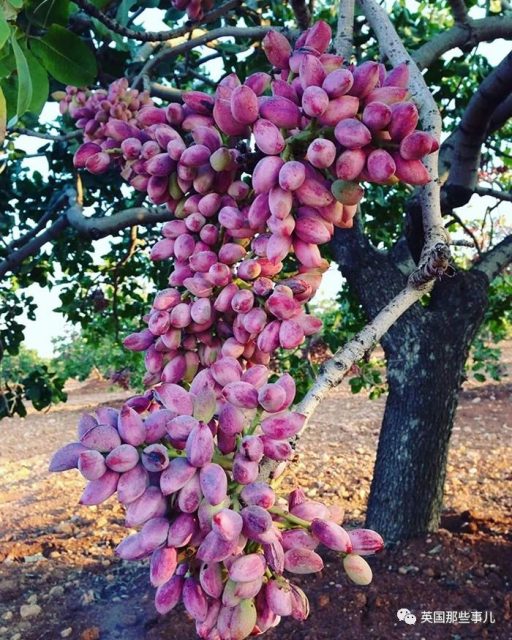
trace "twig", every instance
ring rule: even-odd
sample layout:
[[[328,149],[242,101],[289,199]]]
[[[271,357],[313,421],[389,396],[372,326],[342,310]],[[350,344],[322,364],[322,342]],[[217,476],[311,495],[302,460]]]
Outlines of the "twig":
[[[242,0],[229,0],[214,10],[204,15],[201,19],[196,22],[187,21],[183,26],[175,29],[156,32],[148,31],[137,31],[124,26],[104,13],[91,2],[87,0],[76,0],[76,3],[89,15],[95,18],[112,31],[124,37],[142,42],[162,42],[182,36],[201,24],[207,24],[218,19],[240,4]]]
[[[475,248],[475,246],[474,242],[468,239],[460,238],[462,239],[452,239],[449,243],[453,246],[458,246],[471,248]]]
[[[134,254],[139,243],[137,231],[138,229],[137,224],[130,228],[130,241],[128,249],[126,253],[123,257],[113,268],[113,289],[112,310],[114,322],[114,330],[116,342],[120,342],[119,338],[120,332],[120,327],[118,311],[118,298],[120,281],[122,280],[120,272],[121,268],[126,265]]]
[[[194,48],[224,37],[259,39],[263,38],[272,27],[223,27],[209,31],[175,46],[167,46],[162,49],[145,63],[142,69],[132,82],[132,88],[136,88],[140,82],[144,74],[149,74],[154,67],[171,58],[187,52]]]
[[[337,25],[337,30],[334,43],[337,53],[345,58],[345,60],[349,60],[352,54],[353,46],[353,35],[355,4],[355,0],[340,0]]]
[[[73,139],[78,137],[83,133],[80,131],[74,131],[64,134],[58,135],[54,135],[25,128],[21,127],[16,127],[14,128],[8,129],[8,133],[15,133],[21,135],[25,135],[39,138],[51,141],[65,141]]]
[[[217,84],[217,83],[212,80],[204,75],[197,72],[192,69],[188,69],[187,73],[188,73],[193,77],[213,88],[216,88]]]
[[[512,154],[508,154],[500,149],[499,147],[493,144],[487,143],[486,142],[486,147],[494,151],[501,157],[512,159]]]
[[[477,251],[479,256],[483,255],[482,254],[480,244],[476,236],[473,232],[464,222],[457,213],[451,210],[450,215],[454,221],[458,223],[466,234],[472,239],[472,242]]]
[[[477,194],[481,196],[489,196],[500,200],[512,202],[512,193],[510,192],[502,191],[490,188],[480,187],[476,187],[474,191]]]

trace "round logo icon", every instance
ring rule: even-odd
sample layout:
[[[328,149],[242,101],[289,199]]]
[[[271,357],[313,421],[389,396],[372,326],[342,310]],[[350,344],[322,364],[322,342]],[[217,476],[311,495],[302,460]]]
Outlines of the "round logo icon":
[[[402,608],[397,611],[397,617],[400,621],[404,622],[409,625],[414,625],[416,622],[416,617],[409,609],[405,608]]]

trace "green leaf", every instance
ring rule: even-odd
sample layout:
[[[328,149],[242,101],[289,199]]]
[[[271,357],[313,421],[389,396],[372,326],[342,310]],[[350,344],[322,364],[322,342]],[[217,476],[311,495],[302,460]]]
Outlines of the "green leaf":
[[[30,48],[50,74],[58,81],[64,84],[83,86],[91,84],[96,76],[97,70],[96,60],[94,54],[80,38],[62,26],[54,24],[50,28],[45,36],[40,39],[31,39]]]
[[[102,9],[106,8],[111,1],[112,0],[91,0],[92,4],[96,6],[98,9]]]
[[[132,7],[136,2],[136,0],[122,0],[122,1],[117,11],[116,15],[116,19],[121,25],[126,26],[127,22],[128,22],[129,12]]]
[[[15,8],[17,9],[21,9],[23,5],[23,0],[9,0],[9,4]]]
[[[0,49],[2,49],[5,44],[8,40],[10,36],[11,31],[10,27],[5,18],[2,10],[0,8]]]
[[[16,76],[13,74],[1,81],[1,88],[6,101],[7,117],[8,124],[12,119],[16,120],[16,106],[18,91],[18,85]]]
[[[46,71],[39,62],[35,56],[28,51],[25,51],[26,58],[29,65],[30,72],[32,83],[32,99],[28,110],[35,115],[39,115],[48,99],[49,93],[49,84],[48,75]]]
[[[16,65],[14,55],[9,43],[0,53],[0,79],[8,77],[15,69]]]
[[[5,97],[0,86],[0,145],[4,141],[6,133],[7,113],[6,102]]]
[[[16,113],[18,117],[24,114],[28,109],[32,99],[32,81],[26,57],[17,40],[14,36],[10,38],[13,49],[16,62],[16,66],[18,81],[18,89]]]

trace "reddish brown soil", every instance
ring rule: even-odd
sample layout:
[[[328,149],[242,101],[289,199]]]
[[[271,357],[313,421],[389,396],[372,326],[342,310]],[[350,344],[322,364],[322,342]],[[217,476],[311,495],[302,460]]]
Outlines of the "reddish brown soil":
[[[512,551],[510,482],[511,478],[512,384],[506,380],[502,384],[469,385],[462,393],[450,454],[443,526],[438,533],[399,545],[370,560],[375,576],[371,587],[362,588],[348,584],[335,554],[325,554],[326,567],[323,573],[300,580],[311,601],[312,614],[305,624],[287,620],[265,636],[270,640],[314,640],[318,639],[371,640],[413,639],[418,640],[512,639]],[[0,454],[0,640],[58,640],[62,637],[85,640],[184,640],[195,638],[192,625],[180,609],[162,618],[154,612],[146,564],[119,562],[112,550],[125,534],[122,510],[112,501],[95,509],[76,505],[84,482],[76,471],[53,475],[47,473],[48,458],[55,449],[74,438],[75,427],[80,411],[93,408],[98,402],[111,403],[126,397],[123,391],[112,392],[98,382],[91,386],[72,391],[69,403],[48,412],[2,422],[2,443]],[[310,496],[344,504],[348,526],[363,522],[384,399],[373,402],[361,395],[352,396],[346,383],[325,401],[300,445],[300,459],[283,486],[300,481]],[[421,611],[492,612],[495,622],[458,624],[421,622]],[[396,611],[401,608],[409,608],[419,619],[414,627],[398,621]],[[36,615],[22,619],[21,606],[34,603],[42,608]],[[512,361],[510,347],[506,359]]]

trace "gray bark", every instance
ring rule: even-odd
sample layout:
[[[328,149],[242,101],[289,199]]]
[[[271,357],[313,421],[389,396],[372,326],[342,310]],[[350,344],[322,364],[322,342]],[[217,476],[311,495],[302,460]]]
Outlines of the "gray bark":
[[[483,272],[473,271],[459,273],[436,284],[427,305],[416,304],[403,315],[381,340],[386,355],[389,390],[381,431],[367,515],[367,526],[377,529],[388,543],[437,529],[441,512],[448,451],[460,386],[463,380],[464,366],[472,340],[483,320],[487,302],[489,279]],[[378,309],[403,286],[405,275],[393,262],[392,256],[375,250],[357,227],[351,230],[338,230],[332,246],[333,254],[349,284],[358,297],[369,317],[373,317]]]
[[[387,360],[389,391],[380,436],[367,513],[367,525],[379,532],[390,542],[437,530],[442,509],[448,452],[460,387],[464,378],[464,368],[470,345],[483,319],[487,302],[488,279],[482,274],[469,272],[461,273],[439,284],[433,294],[429,307],[422,307],[420,322],[411,322],[410,318],[400,319],[383,342]]]

